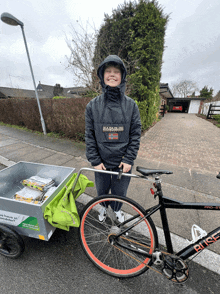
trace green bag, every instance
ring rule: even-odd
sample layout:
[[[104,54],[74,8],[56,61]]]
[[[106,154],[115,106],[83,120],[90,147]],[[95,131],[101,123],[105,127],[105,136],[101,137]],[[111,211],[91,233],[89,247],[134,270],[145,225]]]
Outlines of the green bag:
[[[72,189],[77,173],[74,173],[70,180],[68,182],[55,197],[45,208],[44,217],[52,226],[68,231],[70,226],[75,227],[79,227],[80,223],[80,220],[75,202],[75,198],[76,199],[85,191],[86,187],[93,187],[94,183],[88,180],[87,176],[81,175],[79,177],[77,183],[73,192],[72,193]]]

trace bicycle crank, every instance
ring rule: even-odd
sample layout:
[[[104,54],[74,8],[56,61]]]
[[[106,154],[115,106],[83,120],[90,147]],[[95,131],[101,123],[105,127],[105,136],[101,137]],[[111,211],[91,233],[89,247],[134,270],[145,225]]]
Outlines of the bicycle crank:
[[[189,275],[189,270],[187,265],[182,259],[177,256],[173,255],[168,255],[164,257],[164,265],[162,271],[165,276],[170,280],[176,283],[182,283],[186,281],[188,279]]]

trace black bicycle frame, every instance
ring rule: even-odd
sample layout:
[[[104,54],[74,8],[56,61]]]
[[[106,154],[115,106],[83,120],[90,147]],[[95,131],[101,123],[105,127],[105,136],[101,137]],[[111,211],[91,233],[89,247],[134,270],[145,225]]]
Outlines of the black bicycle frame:
[[[152,209],[146,210],[146,217],[147,217],[155,213],[156,211],[160,210],[161,217],[163,228],[167,249],[168,252],[172,254],[173,253],[173,249],[170,232],[167,218],[166,209],[186,209],[205,210],[209,210],[220,211],[220,204],[214,203],[203,203],[183,202],[174,200],[160,195],[159,198],[159,204],[151,210]],[[215,242],[220,239],[220,226],[209,233],[205,237],[186,247],[177,253],[177,255],[184,260],[197,253],[203,250],[207,247]]]
[[[165,239],[168,253],[173,253],[173,249],[169,227],[167,218],[166,209],[186,209],[205,210],[209,210],[220,211],[220,204],[214,203],[203,203],[183,202],[164,197],[162,192],[161,183],[158,177],[156,176],[154,186],[157,190],[155,196],[159,196],[159,204],[146,210],[143,218],[133,225],[120,233],[115,237],[118,237],[123,234],[144,219],[152,215],[157,211],[160,210],[161,217]],[[210,245],[216,242],[220,237],[220,227],[219,227],[207,234],[204,238],[200,239],[196,242],[184,248],[176,254],[184,260],[193,255],[201,251]],[[96,170],[89,168],[81,168],[76,178],[72,188],[73,192],[79,177],[83,170],[110,174],[119,175],[119,173],[110,171],[102,170]],[[121,175],[136,178],[143,178],[147,179],[146,176],[140,176],[133,174],[124,173]],[[148,253],[144,255],[151,257],[152,255]],[[220,178],[220,174],[216,178]],[[124,224],[132,219],[124,222]],[[134,219],[138,216],[134,216],[133,219]]]

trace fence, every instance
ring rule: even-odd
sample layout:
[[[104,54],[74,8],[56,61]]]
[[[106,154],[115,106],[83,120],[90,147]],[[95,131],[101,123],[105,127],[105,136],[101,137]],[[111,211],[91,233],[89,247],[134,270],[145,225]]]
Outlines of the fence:
[[[165,109],[166,105],[164,104],[165,105],[161,105],[160,108],[159,114],[163,117],[164,117],[165,111]]]
[[[219,111],[220,113],[220,104],[219,106],[217,105],[210,104],[207,116],[207,119],[212,118],[213,114],[214,115],[220,114]]]
[[[220,101],[214,101],[216,102],[204,103],[201,111],[201,114],[208,116],[209,111],[211,108],[211,113],[209,115],[210,118],[210,115],[220,114],[219,112],[220,110]]]

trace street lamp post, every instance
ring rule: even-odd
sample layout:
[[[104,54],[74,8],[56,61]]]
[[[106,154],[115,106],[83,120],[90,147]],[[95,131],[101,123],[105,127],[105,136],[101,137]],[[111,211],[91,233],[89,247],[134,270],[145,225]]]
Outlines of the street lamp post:
[[[30,58],[29,53],[25,36],[24,31],[24,24],[19,20],[12,15],[8,13],[2,13],[1,16],[1,20],[7,24],[15,26],[19,25],[21,28],[24,40],[26,50],[29,64],[33,81],[35,92],[36,97],[38,105],[40,116],[42,127],[44,135],[46,135],[46,129],[45,124],[42,113],[40,103],[35,81],[32,67]]]

